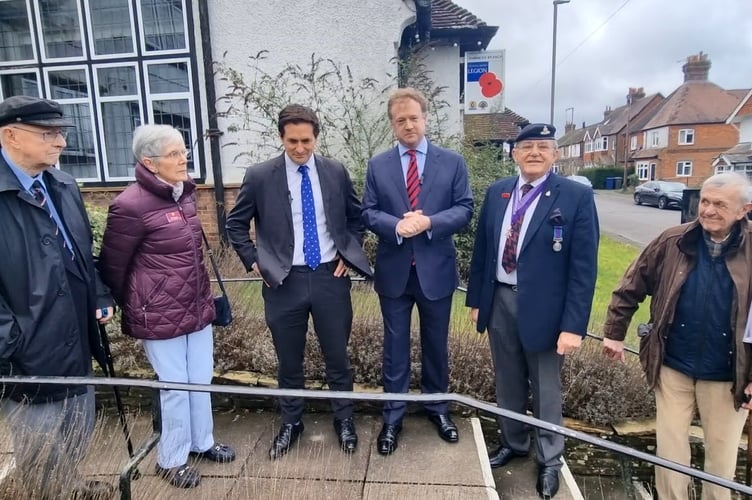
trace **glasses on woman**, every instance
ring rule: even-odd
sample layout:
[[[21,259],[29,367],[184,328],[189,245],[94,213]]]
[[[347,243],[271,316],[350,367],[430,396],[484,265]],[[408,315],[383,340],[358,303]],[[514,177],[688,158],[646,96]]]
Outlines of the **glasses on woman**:
[[[192,152],[186,148],[181,150],[174,150],[167,153],[163,155],[154,155],[150,158],[167,158],[171,160],[175,160],[184,157],[190,160]]]
[[[65,140],[68,135],[68,130],[62,129],[41,131],[37,131],[25,128],[14,126],[14,129],[20,130],[41,136],[43,141],[47,143],[52,143],[56,140],[57,136],[61,136]]]

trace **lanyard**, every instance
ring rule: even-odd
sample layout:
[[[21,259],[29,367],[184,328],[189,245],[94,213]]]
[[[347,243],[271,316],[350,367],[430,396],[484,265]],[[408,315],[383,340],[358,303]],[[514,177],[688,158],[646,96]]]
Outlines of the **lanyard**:
[[[517,184],[515,184],[512,202],[512,210],[511,225],[514,226],[521,220],[530,204],[536,199],[545,188],[546,185],[550,176],[550,171],[542,182],[520,200],[519,192],[519,188]]]

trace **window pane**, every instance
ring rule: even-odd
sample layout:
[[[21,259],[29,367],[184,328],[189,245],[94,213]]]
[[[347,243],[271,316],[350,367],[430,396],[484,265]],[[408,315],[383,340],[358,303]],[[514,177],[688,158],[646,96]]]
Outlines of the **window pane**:
[[[81,69],[54,71],[49,72],[50,90],[52,99],[60,99],[83,98],[89,96],[85,70]]]
[[[90,110],[88,103],[64,104],[63,103],[64,116],[74,123],[74,127],[70,128],[66,140],[67,145],[60,157],[60,169],[78,178],[98,178],[98,175]]]
[[[12,0],[8,1],[0,1],[0,61],[7,62],[33,59],[33,54],[31,36],[29,26],[29,17],[25,0]]]
[[[160,64],[152,64],[148,66],[149,84],[149,89],[151,93],[164,93],[189,92],[189,80],[187,63],[181,61],[180,63]]]
[[[83,51],[80,33],[79,17],[76,0],[40,0],[39,4],[43,38],[46,56],[50,58],[56,58],[79,57],[83,55]]]
[[[141,0],[142,23],[146,50],[147,52],[167,50],[185,49],[185,30],[183,18],[183,6],[181,0]]]
[[[140,124],[140,109],[138,100],[133,101],[113,102],[106,102],[101,104],[105,146],[108,172],[111,177],[134,177],[135,163],[131,150],[131,146],[134,128]]]
[[[117,67],[101,68],[97,69],[98,86],[99,86],[98,92],[100,96],[138,96],[136,72],[134,67],[130,66],[128,67]]]
[[[130,0],[90,0],[90,10],[95,54],[102,55],[128,53],[134,52],[131,26],[131,20],[129,6]]]
[[[153,101],[153,123],[158,124],[169,124],[182,132],[187,149],[192,149],[194,142],[191,131],[192,125],[190,115],[190,103],[188,99],[180,99],[178,100],[157,100]],[[194,170],[193,156],[189,160],[189,170]]]
[[[16,74],[8,74],[0,75],[0,99],[4,99],[12,96],[23,95],[38,97],[39,93],[37,78],[35,73],[18,73]]]

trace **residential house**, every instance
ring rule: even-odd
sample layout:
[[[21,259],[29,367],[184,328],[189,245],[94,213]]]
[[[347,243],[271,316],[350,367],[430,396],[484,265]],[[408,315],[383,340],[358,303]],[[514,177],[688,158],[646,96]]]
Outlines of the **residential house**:
[[[716,173],[727,171],[732,171],[744,173],[752,180],[752,90],[750,90],[741,102],[728,118],[725,123],[738,127],[739,131],[739,140],[737,144],[719,155],[712,164]]]
[[[248,159],[242,155],[258,146],[259,136],[241,132],[232,118],[219,117],[217,99],[227,92],[228,83],[215,73],[216,63],[221,60],[252,81],[254,74],[248,63],[249,57],[267,50],[262,69],[272,74],[289,64],[307,66],[314,54],[346,66],[357,80],[368,76],[386,84],[399,73],[400,61],[417,54],[422,57],[437,86],[444,87],[449,127],[462,131],[460,107],[460,62],[465,50],[484,50],[499,28],[487,25],[449,0],[374,0],[366,2],[327,2],[300,0],[293,6],[258,0],[0,0],[0,99],[21,93],[59,100],[77,126],[68,137],[68,146],[59,166],[80,180],[88,200],[105,206],[133,178],[134,169],[130,146],[133,128],[142,123],[165,123],[180,129],[193,153],[188,169],[199,185],[199,210],[208,233],[215,239],[224,224],[225,211],[231,207]]]
[[[564,134],[558,139],[559,157],[556,164],[557,168],[557,172],[563,175],[572,175],[577,173],[580,169],[584,167],[584,151],[585,135],[595,130],[594,126],[588,129],[583,121],[582,128],[577,129],[575,123],[567,122],[565,126]]]
[[[726,90],[707,80],[711,63],[707,54],[700,53],[689,57],[683,66],[684,83],[669,95],[646,123],[630,131],[630,140],[642,146],[632,156],[639,180],[661,179],[684,182],[690,187],[697,187],[713,173],[713,161],[723,152],[738,143],[738,129],[726,121],[747,94],[748,90]]]

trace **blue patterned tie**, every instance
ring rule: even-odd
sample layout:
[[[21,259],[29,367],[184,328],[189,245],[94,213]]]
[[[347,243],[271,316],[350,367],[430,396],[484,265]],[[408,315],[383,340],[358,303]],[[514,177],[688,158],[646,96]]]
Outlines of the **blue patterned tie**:
[[[309,167],[306,165],[301,165],[298,169],[302,176],[301,185],[301,195],[303,222],[304,237],[303,250],[306,264],[312,269],[316,269],[321,261],[321,257],[319,241],[317,231],[316,214],[312,186],[308,172]]]

